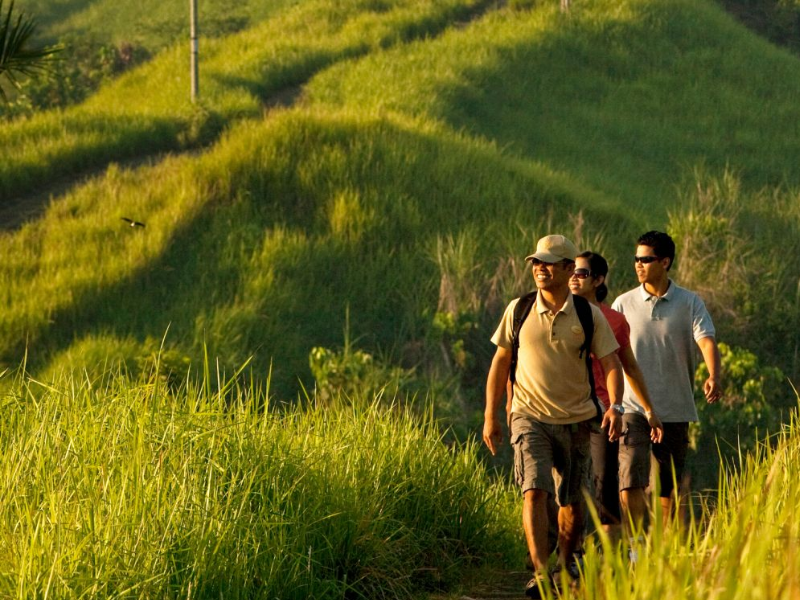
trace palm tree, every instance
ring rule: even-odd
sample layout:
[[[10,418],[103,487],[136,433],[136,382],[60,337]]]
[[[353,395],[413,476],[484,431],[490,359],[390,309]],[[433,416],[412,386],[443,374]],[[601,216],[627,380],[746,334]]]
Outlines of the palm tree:
[[[5,15],[3,9],[3,0],[0,0],[0,99],[7,100],[6,94],[2,86],[4,80],[18,88],[17,76],[29,76],[48,67],[48,58],[61,49],[59,47],[41,48],[27,48],[28,44],[35,28],[35,19],[20,13],[15,19],[13,15],[14,0],[12,0]]]

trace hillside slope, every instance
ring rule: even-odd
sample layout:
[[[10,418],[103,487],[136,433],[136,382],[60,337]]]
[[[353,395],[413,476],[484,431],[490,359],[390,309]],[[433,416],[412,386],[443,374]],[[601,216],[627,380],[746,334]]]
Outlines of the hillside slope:
[[[176,369],[208,352],[232,367],[254,354],[256,370],[265,376],[272,365],[273,391],[286,398],[296,394],[298,377],[309,385],[308,356],[311,347],[341,345],[346,313],[357,345],[428,376],[457,377],[477,397],[490,346],[485,342],[504,302],[529,284],[519,261],[542,233],[560,229],[622,264],[634,236],[644,228],[664,227],[678,187],[696,165],[740,168],[745,186],[797,185],[800,62],[739,27],[712,2],[586,0],[565,17],[548,5],[528,10],[455,0],[444,3],[352,2],[348,14],[290,12],[251,31],[218,41],[206,72],[217,126],[203,151],[129,171],[111,166],[106,174],[56,200],[42,218],[0,238],[0,299],[0,355],[7,365],[20,362],[26,347],[35,369],[88,366],[109,355],[135,370],[157,349],[164,334]],[[151,128],[137,136],[124,130],[113,147],[103,146],[107,134],[87,138],[95,164],[115,155],[181,148],[181,132],[191,128],[192,112],[152,75],[167,72],[182,60],[173,50],[75,110],[90,131],[101,108],[119,114],[119,123],[148,123],[168,130],[164,143],[151,143]],[[0,132],[30,150],[29,170],[22,179],[16,166],[3,175],[7,189],[33,188],[63,161],[75,160],[69,144],[42,159],[37,118]],[[305,83],[303,100],[295,108],[261,113],[259,99],[266,91]],[[299,70],[273,71],[268,56],[285,65],[292,56]],[[73,113],[44,116],[53,131]],[[142,99],[131,107],[114,102],[120,92]],[[121,216],[147,222],[144,229],[123,228]],[[317,19],[310,35],[302,28],[313,13]],[[454,324],[444,326],[438,313],[451,315]],[[630,281],[621,266],[617,281]],[[103,127],[121,129],[113,119]]]

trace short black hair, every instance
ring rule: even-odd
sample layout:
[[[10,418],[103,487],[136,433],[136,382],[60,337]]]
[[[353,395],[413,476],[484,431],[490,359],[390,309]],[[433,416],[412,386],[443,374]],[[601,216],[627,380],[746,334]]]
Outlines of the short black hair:
[[[600,276],[607,277],[608,271],[609,270],[607,260],[601,255],[590,251],[586,251],[579,254],[578,257],[587,259],[589,263],[591,274],[593,276]],[[602,303],[608,294],[608,289],[604,281],[595,291],[597,301]]]
[[[658,258],[669,258],[670,260],[667,270],[671,268],[674,262],[676,249],[674,240],[666,233],[653,230],[642,234],[637,241],[637,244],[651,247]]]

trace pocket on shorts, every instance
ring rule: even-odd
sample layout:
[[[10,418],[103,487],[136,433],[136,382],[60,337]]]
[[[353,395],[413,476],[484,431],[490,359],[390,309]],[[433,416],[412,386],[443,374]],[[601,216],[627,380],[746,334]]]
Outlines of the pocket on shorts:
[[[516,484],[520,487],[522,487],[524,480],[524,460],[522,454],[522,440],[525,433],[519,433],[511,439],[511,443],[513,451],[514,461],[514,476]]]
[[[621,437],[621,441],[624,446],[635,447],[650,444],[650,427],[645,418],[638,415],[630,415],[632,417],[624,418],[623,422],[625,429]]]

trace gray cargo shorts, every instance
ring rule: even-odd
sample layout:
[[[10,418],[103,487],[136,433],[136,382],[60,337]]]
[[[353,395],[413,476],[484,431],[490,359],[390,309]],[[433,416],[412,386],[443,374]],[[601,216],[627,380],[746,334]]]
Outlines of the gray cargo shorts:
[[[523,493],[532,489],[542,490],[554,496],[559,506],[565,506],[583,501],[582,488],[586,486],[589,479],[590,461],[590,433],[594,419],[569,425],[553,425],[540,422],[530,417],[513,413],[511,420],[511,440],[514,451],[515,473],[516,482]]]

